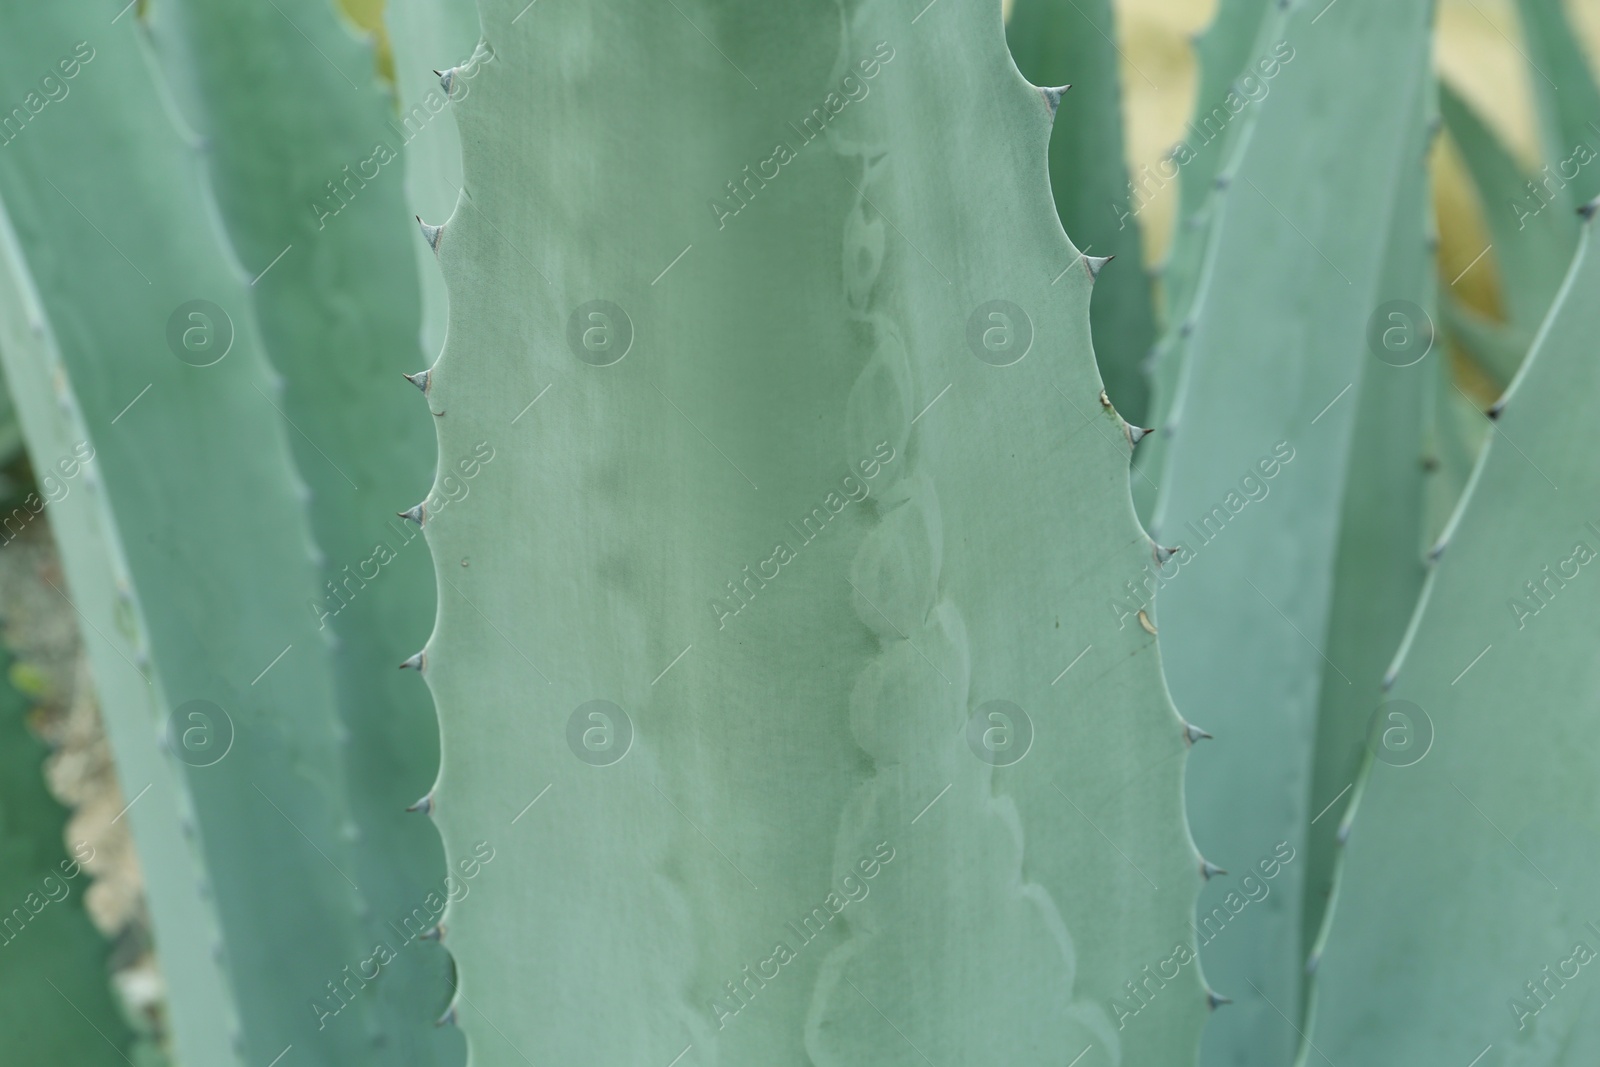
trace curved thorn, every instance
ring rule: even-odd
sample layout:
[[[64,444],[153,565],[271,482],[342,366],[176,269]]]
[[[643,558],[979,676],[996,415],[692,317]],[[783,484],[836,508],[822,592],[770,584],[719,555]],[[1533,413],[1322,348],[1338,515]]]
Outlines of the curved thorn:
[[[405,511],[397,513],[398,517],[410,520],[414,522],[421,528],[424,524],[426,515],[425,503],[420,503]]]
[[[1207,881],[1218,875],[1226,875],[1228,872],[1224,869],[1202,858],[1200,862],[1200,871]]]
[[[424,369],[426,370],[412,374],[407,374],[402,372],[403,377],[426,395],[431,382],[431,369]]]
[[[430,791],[413,804],[405,809],[408,813],[419,813],[428,814],[432,811],[434,804],[432,791]]]
[[[417,652],[399,665],[399,669],[416,669],[419,673],[424,670],[426,661],[425,650]]]
[[[1192,723],[1185,724],[1185,736],[1188,744],[1192,745],[1197,742],[1204,739],[1213,739],[1213,735],[1203,729]]]
[[[1061,100],[1066,91],[1070,90],[1071,84],[1057,87],[1038,87],[1038,90],[1043,98],[1053,120],[1057,112]]]
[[[1092,281],[1097,279],[1103,267],[1116,257],[1112,256],[1099,257],[1084,255],[1083,259]]]
[[[415,216],[424,237],[432,250],[437,252],[439,242],[442,231],[442,226],[436,226],[425,223],[419,216]]]

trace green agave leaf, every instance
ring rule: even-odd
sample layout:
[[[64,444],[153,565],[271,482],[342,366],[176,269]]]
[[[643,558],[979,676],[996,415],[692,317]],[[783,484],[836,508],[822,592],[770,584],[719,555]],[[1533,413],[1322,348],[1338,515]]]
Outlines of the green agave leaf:
[[[1281,39],[1268,37],[1281,26],[1281,18],[1268,19],[1270,0],[1220,0],[1212,21],[1195,42],[1199,69],[1195,112],[1173,152],[1154,172],[1142,171],[1129,195],[1139,210],[1154,197],[1166,195],[1173,179],[1178,183],[1178,211],[1167,258],[1160,271],[1163,331],[1144,368],[1151,381],[1148,425],[1159,431],[1136,456],[1133,492],[1138,514],[1147,519],[1152,513],[1180,407],[1178,394],[1202,269],[1227,200],[1216,179],[1225,159],[1236,159],[1260,113],[1251,97],[1283,72],[1282,56],[1294,54],[1279,47]],[[1247,74],[1252,91],[1245,94],[1243,82]]]
[[[1143,366],[1156,337],[1155,315],[1138,224],[1128,203],[1129,175],[1125,155],[1116,32],[1110,0],[1018,0],[1012,9],[1006,35],[1014,58],[1023,75],[1040,86],[1075,86],[1061,98],[1050,146],[1050,177],[1060,222],[1087,256],[1115,258],[1091,300],[1091,324],[1097,361],[1110,398],[1124,417],[1141,426],[1148,410],[1148,386]]]
[[[1517,0],[1516,7],[1521,23],[1529,68],[1527,76],[1534,95],[1546,168],[1540,173],[1573,204],[1583,204],[1600,194],[1600,92],[1575,30],[1565,15],[1561,0]]]
[[[177,761],[170,760],[150,738],[163,729],[169,705],[158,676],[135,664],[145,659],[148,628],[129,582],[129,569],[101,479],[83,413],[67,386],[67,372],[41,297],[28,273],[8,215],[0,209],[0,357],[34,458],[51,457],[51,467],[64,476],[71,470],[78,481],[49,505],[52,534],[59,546],[71,605],[93,635],[84,643],[99,689],[103,723],[117,759],[120,781],[144,783],[126,814],[143,860],[142,876],[168,998],[169,1028],[177,1054],[187,1063],[240,1064],[231,1038],[237,1027],[229,976],[221,964],[217,918],[201,859],[193,847],[194,807]]]
[[[1593,745],[1592,714],[1600,687],[1593,650],[1599,617],[1586,567],[1600,541],[1592,527],[1600,472],[1574,441],[1592,422],[1600,378],[1592,353],[1600,270],[1591,223],[1584,227],[1577,259],[1511,391],[1448,531],[1406,638],[1356,802],[1342,829],[1348,839],[1316,984],[1316,1005],[1302,1062],[1389,1063],[1473,1059],[1526,1067],[1591,1062],[1600,1051],[1600,1023],[1582,989],[1582,959],[1594,959],[1594,900],[1600,895],[1594,774],[1585,755]]]
[[[441,710],[443,763],[432,806],[452,862],[482,860],[482,874],[445,920],[461,976],[456,1011],[478,1065],[548,1060],[802,1065],[1007,1062],[1180,1063],[1191,1059],[1207,1006],[1189,922],[1200,872],[1180,806],[1187,733],[1164,693],[1152,634],[1105,610],[1119,579],[1152,555],[1128,498],[1128,425],[1103,401],[1089,336],[1090,273],[1057,224],[1045,179],[1051,103],[1011,65],[996,4],[947,0],[919,13],[895,2],[743,6],[697,0],[538,4],[481,3],[489,62],[456,112],[466,159],[463,198],[435,238],[450,297],[449,342],[432,378],[441,471],[481,465],[472,497],[425,516],[441,579],[439,619],[421,664]]]
[[[90,879],[80,865],[94,857],[91,842],[75,842],[70,857],[63,843],[68,812],[48,792],[41,771],[47,748],[25,726],[28,702],[9,681],[10,655],[0,655],[0,908],[0,1037],[15,1062],[72,1064],[76,1067],[99,1067],[123,1062],[134,1038],[113,1000],[108,983],[108,945],[89,920],[82,901]]]
[[[1428,159],[1436,124],[1419,111],[1400,172],[1378,292],[1388,309],[1380,321],[1377,351],[1362,338],[1363,364],[1355,394],[1355,415],[1339,525],[1325,652],[1338,671],[1323,671],[1315,727],[1300,946],[1312,946],[1317,940],[1333,885],[1337,855],[1337,830],[1361,766],[1368,721],[1379,701],[1384,674],[1400,644],[1424,580],[1429,416],[1439,383],[1448,382],[1447,353],[1436,336],[1437,290]],[[1429,111],[1438,118],[1430,87]]]
[[[1431,390],[1428,464],[1432,471],[1426,485],[1427,509],[1424,543],[1431,549],[1443,531],[1460,500],[1492,421],[1456,383],[1448,360],[1440,360]]]
[[[460,137],[455,120],[446,113],[450,99],[470,94],[479,64],[493,59],[473,52],[479,39],[477,11],[473,0],[387,0],[383,17],[395,57],[399,112],[396,122],[407,143],[404,155],[406,196],[417,218],[444,219],[454,207],[462,186]],[[434,265],[432,249],[424,243],[413,242],[422,288],[422,347],[432,357],[443,349],[448,300],[443,281]],[[436,71],[452,71],[450,92],[446,91]]]
[[[1577,228],[1570,195],[1564,190],[1546,189],[1543,197],[1529,192],[1530,179],[1473,109],[1446,83],[1440,82],[1441,108],[1445,123],[1471,174],[1489,230],[1508,320],[1504,327],[1487,322],[1453,300],[1446,304],[1446,322],[1475,360],[1502,383],[1509,383],[1562,280],[1576,246]]]
[[[436,830],[404,809],[427,790],[437,773],[437,721],[427,694],[395,669],[427,638],[431,563],[415,528],[397,516],[395,502],[419,498],[427,488],[433,450],[431,426],[414,418],[419,400],[400,377],[422,367],[418,292],[400,158],[409,152],[406,126],[395,121],[392,99],[372,81],[370,48],[351,35],[327,0],[279,0],[265,5],[239,0],[173,0],[152,10],[150,30],[176,98],[204,139],[221,221],[244,263],[273,264],[250,287],[268,357],[285,383],[276,404],[292,428],[298,469],[310,490],[306,506],[319,551],[319,589],[300,606],[283,640],[310,647],[329,644],[338,687],[337,716],[352,825],[350,877],[363,892],[360,970],[382,976],[361,994],[369,1026],[418,1064],[462,1059],[461,1035],[432,1025],[449,1001],[449,959],[437,943],[416,941],[438,921],[437,891],[446,874]],[[345,1006],[324,988],[297,992],[341,1017]],[[298,74],[268,94],[260,90],[290,68]],[[359,1024],[329,1017],[323,1027]],[[368,1058],[391,1055],[375,1046]]]
[[[1260,78],[1264,73],[1255,63],[1270,55],[1275,40],[1266,40],[1262,35],[1278,25],[1268,17],[1272,0],[1220,0],[1211,21],[1194,41],[1197,63],[1196,106],[1182,142],[1188,147],[1178,188],[1181,219],[1187,220],[1202,212],[1211,197],[1212,181],[1223,167],[1239,135],[1228,99],[1230,93],[1249,98],[1242,90],[1241,77],[1248,73]],[[1218,109],[1231,116],[1226,121]]]
[[[292,1046],[298,1063],[352,1064],[373,1055],[377,995],[359,975],[372,952],[356,877],[366,878],[346,789],[336,673],[327,636],[310,633],[308,603],[322,591],[303,482],[295,470],[281,396],[254,323],[250,283],[273,265],[258,259],[244,269],[212,224],[216,209],[197,148],[185,139],[134,16],[112,23],[101,5],[80,2],[9,11],[0,84],[5,99],[25,99],[42,61],[54,64],[71,93],[40,112],[0,155],[0,189],[62,355],[61,385],[79,406],[127,568],[125,592],[143,620],[134,662],[146,663],[159,710],[111,730],[126,792],[138,795],[155,746],[188,795],[177,797],[184,853],[195,849],[205,878],[195,890],[214,901],[222,937],[202,931],[199,947],[222,962],[234,997],[215,1023],[178,1020],[180,1056],[192,1063],[269,1062]],[[187,864],[134,825],[145,871]],[[158,920],[155,933],[165,969],[193,940]],[[343,989],[352,1015],[327,1026],[315,1003]],[[103,693],[129,684],[124,675],[100,675]],[[232,1031],[223,1051],[212,1042],[216,1025]],[[91,580],[70,590],[79,600],[96,594]]]
[[[23,451],[24,445],[21,428],[10,392],[0,385],[0,464],[7,464]]]
[[[1532,331],[1507,323],[1499,323],[1478,312],[1448,293],[1441,303],[1441,320],[1451,339],[1474,364],[1499,383],[1509,383],[1525,356],[1532,338]]]
[[[1420,165],[1431,4],[1418,2],[1276,10],[1262,38],[1292,42],[1294,57],[1263,101],[1248,141],[1227,169],[1225,200],[1196,298],[1177,425],[1151,530],[1157,542],[1180,550],[1174,559],[1139,576],[1128,610],[1160,588],[1160,619],[1171,691],[1186,716],[1218,734],[1220,756],[1196,763],[1187,781],[1196,839],[1208,860],[1236,874],[1214,879],[1201,895],[1199,918],[1208,979],[1239,1002],[1207,1028],[1202,1062],[1281,1065],[1296,1048],[1304,947],[1301,943],[1317,713],[1325,671],[1353,689],[1358,681],[1328,662],[1326,652],[1341,516],[1363,377],[1371,363],[1368,327],[1388,299],[1385,276],[1398,192]],[[1348,72],[1359,66],[1392,72],[1383,82],[1353,85]],[[1307,112],[1321,116],[1317,138],[1302,135]]]

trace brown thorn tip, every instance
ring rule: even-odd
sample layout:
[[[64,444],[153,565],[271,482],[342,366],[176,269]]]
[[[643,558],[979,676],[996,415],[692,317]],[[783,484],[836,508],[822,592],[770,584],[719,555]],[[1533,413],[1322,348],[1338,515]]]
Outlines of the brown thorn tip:
[[[407,374],[402,372],[404,378],[426,394],[430,385],[431,377],[431,370],[426,370],[413,374]]]
[[[426,814],[431,813],[433,806],[433,796],[431,791],[425,795],[413,804],[405,809],[408,813],[421,813]]]
[[[1213,739],[1213,735],[1194,724],[1190,723],[1185,725],[1185,736],[1188,743],[1192,745],[1202,739]]]
[[[1181,551],[1181,547],[1166,547],[1153,543],[1154,547],[1154,555],[1158,565],[1163,565]]]
[[[425,505],[420,503],[403,512],[397,513],[398,517],[415,522],[420,527],[424,525],[426,514]]]
[[[1070,84],[1057,87],[1038,87],[1038,90],[1043,98],[1053,121],[1063,95],[1071,88]]]
[[[1134,426],[1130,424],[1126,426],[1127,434],[1132,444],[1136,446],[1143,438],[1154,432],[1153,428],[1146,428]]]
[[[419,651],[399,665],[399,669],[414,669],[420,672],[424,671],[425,663],[425,651]]]
[[[1200,862],[1200,870],[1205,879],[1208,881],[1212,878],[1219,875],[1226,875],[1228,872],[1224,869],[1202,858]]]
[[[1099,257],[1084,255],[1083,258],[1092,281],[1097,279],[1104,266],[1112,260],[1114,256]]]

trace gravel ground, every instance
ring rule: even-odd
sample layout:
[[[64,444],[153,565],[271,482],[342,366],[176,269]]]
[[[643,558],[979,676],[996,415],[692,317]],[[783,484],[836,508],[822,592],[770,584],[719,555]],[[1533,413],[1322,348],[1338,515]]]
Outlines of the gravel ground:
[[[73,812],[62,847],[85,841],[94,848],[94,859],[85,865],[93,880],[85,899],[90,918],[112,944],[113,981],[137,1030],[158,1042],[163,1030],[163,984],[153,951],[141,875],[126,820],[118,818],[126,804],[102,725],[94,687],[73,609],[65,598],[66,584],[45,515],[30,523],[17,538],[0,548],[0,640],[14,654],[13,681],[37,702],[29,723],[53,750],[42,771],[54,795]]]

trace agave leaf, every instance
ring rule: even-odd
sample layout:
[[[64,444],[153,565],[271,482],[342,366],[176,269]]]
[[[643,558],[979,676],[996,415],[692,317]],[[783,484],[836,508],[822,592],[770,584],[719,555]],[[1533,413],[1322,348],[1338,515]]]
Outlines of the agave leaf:
[[[1326,658],[1336,548],[1362,376],[1374,358],[1368,348],[1369,325],[1388,299],[1384,279],[1397,192],[1419,165],[1429,41],[1429,3],[1277,9],[1266,38],[1293,42],[1292,66],[1274,84],[1230,173],[1218,227],[1196,298],[1189,352],[1183,364],[1182,408],[1151,530],[1158,543],[1182,549],[1161,578],[1160,620],[1172,693],[1185,715],[1217,733],[1223,754],[1191,767],[1188,783],[1197,842],[1208,859],[1236,874],[1203,890],[1199,910],[1208,980],[1238,1002],[1207,1029],[1202,1062],[1281,1065],[1296,1048],[1303,953],[1301,920],[1317,709],[1324,672],[1353,688],[1357,681]],[[1240,907],[1252,887],[1241,878],[1273,871],[1274,907]],[[1354,64],[1372,64],[1395,74],[1382,85],[1350,83]],[[1317,138],[1302,136],[1308,109],[1321,115]]]
[[[0,384],[0,465],[9,464],[24,448],[23,436],[13,401],[8,390]]]
[[[1423,542],[1425,547],[1431,549],[1443,531],[1455,509],[1468,482],[1478,454],[1492,422],[1485,413],[1455,382],[1449,360],[1438,363],[1429,403],[1429,444],[1426,462],[1432,473],[1426,485],[1427,511]]]
[[[1110,0],[1019,0],[1013,7],[1006,32],[1013,56],[1024,76],[1039,86],[1074,86],[1061,99],[1051,139],[1049,175],[1060,222],[1085,255],[1115,258],[1096,288],[1091,305],[1091,323],[1097,361],[1109,396],[1123,416],[1141,426],[1148,410],[1148,386],[1143,365],[1155,340],[1155,315],[1139,227],[1128,202],[1129,176],[1125,153],[1116,31]]]
[[[449,100],[471,92],[479,62],[493,61],[486,54],[473,54],[479,38],[477,11],[472,0],[389,0],[383,14],[395,57],[399,113],[396,123],[407,144],[404,156],[406,196],[416,217],[438,220],[447,217],[456,202],[462,185],[460,137],[454,118],[447,114]],[[425,243],[413,241],[422,287],[422,344],[431,358],[443,348],[447,309],[444,283],[433,263],[433,252]],[[451,89],[447,92],[437,71],[451,71]]]
[[[1516,7],[1522,29],[1529,69],[1526,76],[1532,88],[1541,135],[1540,140],[1546,167],[1540,177],[1550,176],[1572,204],[1584,204],[1600,194],[1600,89],[1574,29],[1566,16],[1562,0],[1517,0]]]
[[[1503,384],[1511,379],[1562,280],[1576,246],[1577,228],[1571,198],[1565,190],[1544,188],[1539,196],[1529,191],[1530,180],[1485,123],[1447,83],[1440,82],[1441,108],[1445,123],[1471,174],[1490,233],[1493,262],[1497,265],[1508,321],[1504,327],[1479,320],[1472,311],[1449,300],[1446,321],[1475,360]]]
[[[9,11],[0,84],[6,99],[23,99],[40,56],[77,56],[69,99],[38,114],[0,156],[0,189],[61,355],[59,387],[79,409],[127,573],[122,617],[137,609],[136,662],[147,666],[158,710],[111,729],[126,793],[137,796],[152,757],[180,777],[180,857],[134,828],[146,873],[170,865],[185,878],[192,849],[204,876],[197,889],[214,901],[222,933],[155,927],[165,970],[170,956],[191,991],[201,964],[182,957],[192,949],[222,962],[233,1001],[213,1020],[178,1019],[180,1055],[190,1063],[270,1062],[291,1044],[306,1063],[352,1064],[371,1056],[374,995],[362,996],[359,971],[373,950],[363,929],[354,838],[360,837],[346,800],[335,670],[326,638],[310,634],[308,605],[321,586],[304,484],[295,468],[280,396],[252,315],[250,281],[272,265],[260,259],[243,268],[214,224],[214,200],[196,144],[185,139],[135,17],[112,24],[100,5],[79,2]],[[322,1028],[315,1003],[333,981],[350,981],[350,1015]],[[91,561],[80,559],[74,598],[97,597]],[[129,684],[124,675],[99,675],[103,694]],[[231,1030],[221,1051],[211,1041],[218,1026]],[[134,710],[108,699],[108,717]],[[64,556],[80,550],[81,542],[63,537]]]
[[[6,909],[0,916],[0,1035],[17,1062],[58,1063],[95,1067],[123,1062],[134,1037],[115,1005],[108,984],[108,945],[88,919],[83,898],[90,879],[81,864],[94,856],[91,842],[75,842],[70,857],[62,841],[68,814],[47,790],[40,770],[47,750],[25,725],[28,702],[8,679],[10,654],[0,655],[0,898]]]
[[[0,210],[0,357],[33,455],[68,466],[85,460],[80,484],[51,504],[51,532],[59,547],[72,607],[90,630],[86,652],[99,687],[102,717],[123,784],[141,782],[139,800],[126,811],[143,861],[142,877],[169,1003],[168,1027],[177,1054],[189,1063],[240,1064],[233,1044],[234,1010],[229,977],[218,955],[218,922],[201,859],[191,845],[194,807],[178,765],[151,742],[151,733],[162,728],[169,705],[159,677],[138,666],[148,630],[134,592],[81,408],[67,389],[66,369],[42,300],[24,264],[9,218]]]
[[[1587,1062],[1600,1053],[1600,1024],[1571,976],[1576,943],[1595,949],[1593,901],[1600,892],[1591,710],[1600,696],[1596,659],[1589,653],[1597,640],[1596,586],[1586,571],[1600,541],[1593,528],[1600,471],[1574,442],[1593,423],[1600,373],[1592,357],[1600,267],[1591,222],[1583,230],[1576,260],[1501,412],[1442,545],[1396,664],[1396,676],[1353,811],[1345,817],[1348,838],[1316,986],[1316,1005],[1303,1062],[1405,1062],[1490,1056],[1529,1067]]]
[[[550,1060],[798,1065],[1017,1062],[1181,1063],[1192,1057],[1207,1006],[1188,927],[1199,871],[1179,806],[1186,730],[1164,695],[1152,633],[1106,610],[1119,580],[1151,555],[1128,498],[1128,428],[1102,397],[1089,336],[1090,273],[1057,224],[1045,179],[1051,108],[1010,64],[997,4],[946,0],[917,15],[899,4],[737,6],[692,0],[535,5],[495,0],[479,5],[493,59],[456,112],[465,153],[464,197],[436,237],[450,297],[450,336],[434,377],[442,467],[492,455],[471,498],[425,518],[441,577],[440,616],[423,667],[440,708],[443,760],[433,811],[452,861],[492,854],[479,883],[445,917],[461,980],[457,1014],[478,1064]],[[1129,991],[1169,959],[1175,967],[1148,1004]],[[583,1007],[598,990],[609,1008],[603,1027]]]
[[[274,264],[250,288],[267,355],[285,385],[276,403],[292,427],[298,468],[309,489],[306,506],[319,551],[319,590],[300,607],[284,640],[310,647],[329,643],[338,686],[337,710],[352,825],[350,876],[363,891],[362,962],[381,944],[395,957],[361,998],[371,1027],[419,1064],[461,1059],[460,1035],[432,1025],[449,1001],[448,959],[438,944],[415,940],[438,920],[426,900],[446,875],[436,830],[404,809],[430,786],[437,771],[437,723],[427,694],[395,669],[426,639],[433,584],[427,555],[415,530],[396,515],[396,501],[418,500],[426,491],[433,450],[431,426],[412,418],[420,400],[400,376],[422,368],[418,290],[403,188],[408,129],[394,121],[392,99],[373,82],[370,48],[350,35],[327,0],[279,0],[265,5],[237,0],[174,0],[151,10],[150,31],[179,104],[204,139],[222,225],[244,263]]]
[[[1498,383],[1509,383],[1525,356],[1533,335],[1532,330],[1508,323],[1499,323],[1476,311],[1459,299],[1447,294],[1441,303],[1441,320],[1450,338],[1473,363]]]
[[[1162,331],[1144,367],[1151,383],[1147,424],[1158,432],[1136,456],[1133,495],[1140,515],[1148,519],[1153,511],[1167,453],[1180,409],[1178,393],[1196,295],[1206,255],[1227,200],[1216,180],[1225,160],[1234,158],[1247,140],[1260,109],[1247,105],[1235,117],[1229,103],[1240,99],[1237,82],[1248,70],[1258,81],[1262,70],[1274,70],[1276,39],[1268,36],[1281,27],[1281,20],[1268,18],[1270,0],[1221,0],[1210,24],[1195,42],[1199,68],[1195,111],[1172,155],[1157,166],[1157,173],[1143,172],[1131,191],[1133,206],[1140,209],[1154,196],[1167,195],[1168,175],[1177,171],[1179,205],[1168,254],[1160,270]]]
[[[1437,282],[1433,251],[1428,152],[1437,123],[1425,123],[1419,112],[1406,159],[1400,171],[1379,290],[1384,302],[1407,301],[1413,309],[1391,309],[1380,323],[1380,359],[1362,338],[1361,370],[1334,564],[1335,570],[1325,651],[1339,671],[1324,671],[1317,710],[1306,846],[1301,946],[1316,942],[1332,887],[1337,855],[1336,833],[1362,763],[1363,743],[1371,714],[1379,702],[1384,674],[1399,644],[1423,583],[1429,412],[1439,382],[1448,382],[1447,353],[1437,335]]]

